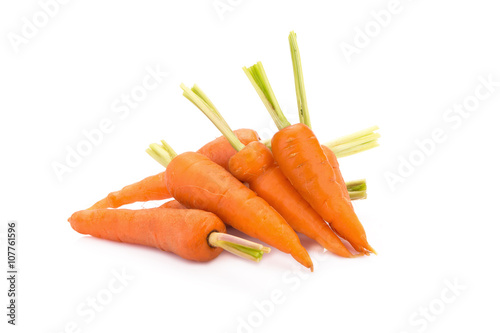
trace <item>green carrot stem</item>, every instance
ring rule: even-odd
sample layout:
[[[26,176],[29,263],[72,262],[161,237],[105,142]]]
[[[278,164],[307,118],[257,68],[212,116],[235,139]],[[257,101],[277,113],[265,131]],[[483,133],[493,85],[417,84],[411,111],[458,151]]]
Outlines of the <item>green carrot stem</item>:
[[[353,192],[349,192],[349,194],[351,201],[355,200],[359,200],[366,199],[367,197],[367,195],[366,191],[351,191]]]
[[[346,186],[351,200],[355,200],[366,199],[367,195],[367,189],[366,182],[365,178],[360,180],[346,182]]]
[[[211,109],[215,114],[221,118],[223,118],[222,117],[217,109],[213,103],[208,97],[201,89],[197,84],[194,84],[191,90],[193,92],[205,102]]]
[[[243,66],[243,70],[261,99],[276,125],[280,130],[290,125],[289,121],[287,120],[280,107],[278,103],[275,95],[272,89],[269,81],[266,74],[263,66],[261,62],[257,62],[257,63],[249,68]]]
[[[334,146],[338,146],[352,141],[371,134],[380,128],[377,126],[373,126],[366,129],[358,131],[348,135],[330,141],[324,144],[329,147]]]
[[[379,146],[379,143],[375,140],[373,140],[348,149],[336,152],[336,156],[340,158],[341,157],[345,157],[365,151],[375,148]]]
[[[162,141],[162,145],[156,144],[157,143],[150,144],[148,149],[146,149],[146,152],[155,160],[166,168],[172,159],[177,155],[175,151],[163,140]]]
[[[360,179],[358,180],[346,182],[346,184],[348,191],[353,191],[351,192],[360,191],[366,191],[367,187],[366,183],[366,179]]]
[[[380,136],[380,134],[378,133],[373,133],[368,135],[357,138],[345,143],[337,145],[334,146],[336,151],[340,151],[352,148],[372,141],[376,141]]]
[[[213,123],[236,150],[239,151],[245,147],[233,132],[214,105],[203,91],[195,84],[191,90],[183,84],[180,85],[183,90],[183,95],[189,100],[201,111],[207,116],[212,123]]]
[[[243,258],[258,262],[261,260],[264,253],[269,253],[271,249],[260,244],[256,243],[231,235],[224,233],[212,232],[210,235],[208,240],[210,245],[214,247],[219,247],[225,250]]]
[[[289,35],[289,42],[292,61],[294,74],[295,86],[300,122],[310,127],[311,127],[310,115],[308,110],[306,94],[303,75],[301,60],[296,35],[294,31],[291,31]]]

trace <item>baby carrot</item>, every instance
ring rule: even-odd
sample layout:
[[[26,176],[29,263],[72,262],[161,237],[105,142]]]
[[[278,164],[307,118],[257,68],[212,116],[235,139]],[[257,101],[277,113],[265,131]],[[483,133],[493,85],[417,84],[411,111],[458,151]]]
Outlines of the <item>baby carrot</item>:
[[[187,208],[176,200],[170,200],[160,206],[160,207],[164,208],[181,209],[187,209]]]
[[[280,213],[288,223],[295,231],[300,232],[313,239],[329,251],[343,257],[349,257],[353,256],[329,226],[322,218],[295,189],[281,171],[277,165],[270,150],[263,144],[257,141],[244,145],[239,141],[214,105],[197,85],[190,89],[181,84],[185,96],[207,116],[228,140],[238,152],[229,159],[229,170],[238,180],[249,183],[249,188],[254,191]]]
[[[345,223],[338,227],[342,231],[337,231],[352,240],[354,247],[360,249],[362,246],[366,251],[375,252],[367,242],[365,232],[354,211],[336,156],[326,146],[321,146],[321,152],[323,152],[333,172],[333,178],[325,178],[332,176],[329,167],[319,167],[315,170],[309,170],[315,171],[319,181],[323,181],[327,179],[331,179],[329,186],[324,186],[323,190],[328,190],[330,194],[336,194],[338,199],[334,202],[328,202],[325,204],[336,204],[323,212],[326,214],[333,212],[341,212],[336,214],[342,218],[351,222],[349,228],[345,228]],[[309,128],[296,130],[303,133],[303,141],[309,149],[309,153],[314,153],[315,148],[317,150],[316,159],[323,161],[320,151],[316,142],[305,136],[310,128],[311,124],[307,102],[303,74],[299,49],[295,32],[292,31],[289,35],[289,42],[294,73],[297,100],[300,122]],[[278,136],[277,142],[278,146],[280,140]],[[281,143],[286,147],[288,143]],[[304,175],[306,175],[307,170],[304,170]],[[306,142],[310,139],[310,143]]]
[[[126,186],[120,190],[109,193],[104,199],[102,199],[89,208],[90,210],[104,208],[117,208],[123,205],[139,201],[161,200],[166,199],[171,197],[165,186],[164,176],[164,172],[147,177],[140,181]]]
[[[168,189],[175,199],[188,208],[200,209],[214,213],[226,223],[246,234],[262,241],[278,249],[283,252],[291,254],[302,265],[313,270],[313,264],[306,250],[300,243],[298,236],[282,217],[263,199],[259,197],[234,177],[222,167],[200,153],[188,152],[178,155],[162,140],[163,146],[152,144],[147,151],[153,158],[166,167],[166,180]]]
[[[279,106],[261,63],[260,62],[250,68],[244,68],[245,73],[258,93],[276,124],[280,130],[274,135],[271,142],[274,156],[283,173],[302,196],[332,227],[338,234],[350,242],[353,247],[360,253],[376,252],[367,242],[365,232],[355,213],[349,200],[343,196],[342,186],[336,178],[335,173],[315,135],[308,126],[301,124],[290,125]],[[302,112],[304,108],[302,99],[299,103]]]
[[[261,245],[233,236],[225,234],[226,230],[225,224],[214,214],[200,210],[186,209],[153,208],[153,209],[130,210],[124,209],[106,209],[84,210],[74,213],[68,220],[75,231],[82,233],[109,240],[154,247],[165,251],[174,253],[185,259],[202,262],[211,260],[217,257],[223,249],[241,257],[257,261],[261,260],[263,253],[268,253],[270,249]]]

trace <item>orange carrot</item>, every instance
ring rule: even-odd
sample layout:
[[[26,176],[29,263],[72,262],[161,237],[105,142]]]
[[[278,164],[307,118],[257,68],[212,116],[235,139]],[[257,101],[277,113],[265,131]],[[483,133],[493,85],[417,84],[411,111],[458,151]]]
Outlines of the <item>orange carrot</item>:
[[[198,152],[206,156],[211,160],[222,167],[227,170],[228,168],[228,162],[231,157],[236,153],[236,151],[224,136],[221,136],[199,149]],[[257,132],[253,130],[247,129],[239,129],[234,131],[234,133],[237,137],[243,144],[247,144],[251,142],[261,140]]]
[[[190,100],[196,106],[211,120],[238,152],[229,159],[229,171],[238,179],[249,184],[250,189],[254,191],[280,213],[294,230],[302,233],[316,241],[329,251],[344,257],[352,257],[352,255],[342,242],[329,226],[321,217],[295,189],[283,174],[274,159],[271,150],[257,140],[244,146],[233,133],[218,111],[215,106],[196,84],[191,90],[181,84],[184,91],[184,96]]]
[[[336,181],[339,183],[339,186],[342,193],[342,197],[352,207],[352,202],[351,204],[350,196],[343,177],[340,171],[340,167],[337,159],[334,153],[327,147],[323,145],[321,147],[330,165],[332,166]]]
[[[293,168],[294,162],[290,162],[290,155],[293,151],[284,151],[292,145],[304,145],[303,150],[307,150],[303,157],[305,160],[309,157],[313,158],[302,171],[290,170],[288,176],[298,181],[301,177],[306,177],[306,186],[297,185],[305,190],[308,182],[313,184],[329,198],[323,203],[317,202],[317,207],[322,207],[323,217],[328,216],[330,220],[339,219],[336,223],[332,222],[339,233],[349,240],[356,249],[361,252],[375,252],[367,242],[365,232],[354,210],[335,155],[325,146],[321,146],[310,129],[311,125],[308,108],[301,61],[296,34],[292,31],[289,35],[289,43],[294,73],[296,93],[300,121],[303,125],[292,130],[290,125],[281,135],[276,138],[277,144],[283,146],[282,155],[289,167]],[[284,140],[287,130],[292,133],[292,137]],[[325,156],[329,165],[320,165],[324,160]],[[317,178],[311,182],[308,173]],[[296,143],[289,143],[295,138],[297,139]],[[301,149],[297,148],[295,152],[300,153]],[[324,185],[320,190],[318,184]],[[300,156],[296,159],[300,162]],[[322,183],[329,180],[329,183]],[[294,131],[297,135],[293,136]]]
[[[153,208],[153,209],[130,210],[122,209],[100,209],[79,211],[73,214],[68,220],[74,230],[80,233],[109,240],[153,247],[176,254],[185,259],[202,262],[211,260],[218,256],[224,249],[245,258],[258,261],[262,258],[262,254],[270,250],[266,247],[240,238],[225,234],[226,230],[225,224],[214,214],[200,210],[184,209]]]
[[[124,187],[122,190],[109,193],[107,197],[94,204],[90,209],[107,208],[117,208],[123,205],[133,203],[138,201],[161,200],[171,198],[166,187],[164,177],[166,172],[162,172],[156,175],[148,177],[140,181]],[[225,138],[221,136],[201,147],[198,152],[207,156],[213,161],[227,169],[227,164],[230,157],[236,153],[234,149]],[[248,129],[239,129],[234,132],[239,139],[244,143],[249,143],[260,139],[258,135],[254,130]]]
[[[214,213],[218,216],[227,224],[250,236],[258,239],[278,249],[283,252],[291,254],[300,263],[313,271],[313,264],[307,252],[300,243],[298,236],[280,215],[263,199],[259,197],[234,177],[222,167],[200,153],[188,152],[178,155],[163,141],[163,146],[152,144],[148,150],[149,154],[159,162],[166,167],[166,181],[168,189],[175,199],[188,208],[200,209]]]
[[[301,124],[291,125],[281,111],[261,63],[260,62],[250,68],[244,68],[245,72],[258,93],[276,124],[280,130],[274,135],[271,142],[274,157],[282,172],[301,195],[323,219],[327,221],[336,232],[351,243],[355,250],[361,253],[376,252],[368,243],[365,232],[352,207],[349,197],[345,197],[342,185],[329,162],[317,138],[308,126]],[[308,119],[307,108],[305,104],[305,98],[300,100],[298,95],[298,101],[301,118]]]
[[[181,209],[187,209],[187,208],[176,200],[171,200],[161,205],[160,207],[164,208]]]
[[[126,186],[120,190],[108,194],[107,197],[99,201],[88,209],[113,208],[117,208],[123,205],[140,201],[160,200],[169,198],[171,197],[166,188],[164,178],[165,174],[162,171],[161,173],[148,177],[138,182]]]
[[[276,133],[272,140],[273,151],[275,159],[282,171],[305,200],[309,202],[314,209],[343,237],[359,252],[375,252],[367,242],[365,231],[353,209],[349,197],[344,195],[343,184],[336,176],[334,171],[313,132],[305,124],[296,124],[287,127]]]

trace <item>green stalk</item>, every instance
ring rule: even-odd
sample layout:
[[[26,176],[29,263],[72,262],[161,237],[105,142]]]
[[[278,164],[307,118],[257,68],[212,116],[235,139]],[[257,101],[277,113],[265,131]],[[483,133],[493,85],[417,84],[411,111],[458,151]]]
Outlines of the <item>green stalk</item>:
[[[366,199],[367,195],[367,187],[365,178],[360,180],[346,182],[346,186],[350,196],[351,200],[353,200]]]
[[[378,129],[378,127],[373,127],[366,130],[358,132],[356,132],[360,134],[357,137],[355,133],[347,136],[324,144],[331,149],[335,153],[337,157],[343,157],[374,148],[378,146],[378,139],[381,135],[378,133],[368,131],[371,129]]]
[[[337,146],[348,143],[352,141],[372,134],[377,130],[380,128],[377,126],[373,126],[368,128],[336,139],[325,143],[325,145],[330,147],[333,146]]]
[[[337,157],[345,157],[365,151],[375,148],[379,146],[379,143],[375,140],[373,140],[345,150],[339,151],[336,154]]]
[[[210,100],[204,92],[195,84],[191,90],[183,84],[180,85],[184,92],[183,95],[189,100],[201,111],[206,115],[209,119],[219,130],[224,136],[228,140],[235,150],[239,151],[245,147],[237,137],[223,118],[215,106]]]
[[[146,149],[146,152],[154,159],[159,163],[166,168],[173,158],[177,155],[175,151],[163,140],[161,141],[163,145],[155,144],[157,143],[150,144],[148,149]]]
[[[351,191],[353,192],[349,192],[349,194],[351,201],[354,200],[358,200],[365,199],[367,198],[367,194],[366,191]]]
[[[269,253],[271,249],[260,244],[249,241],[229,234],[216,232],[212,232],[208,239],[209,244],[214,247],[219,247],[240,257],[251,260],[257,262],[261,260],[264,253]]]
[[[283,113],[278,103],[264,69],[262,63],[259,61],[254,65],[249,68],[243,66],[243,70],[261,99],[265,106],[275,123],[279,130],[284,128],[290,126],[290,124]]]
[[[310,127],[311,127],[310,115],[308,110],[306,94],[303,75],[301,60],[296,35],[294,31],[291,31],[289,35],[289,42],[292,61],[294,74],[295,86],[300,122]]]
[[[358,180],[346,182],[346,185],[349,191],[355,192],[356,191],[366,191],[367,187],[366,183],[366,179],[360,179]]]

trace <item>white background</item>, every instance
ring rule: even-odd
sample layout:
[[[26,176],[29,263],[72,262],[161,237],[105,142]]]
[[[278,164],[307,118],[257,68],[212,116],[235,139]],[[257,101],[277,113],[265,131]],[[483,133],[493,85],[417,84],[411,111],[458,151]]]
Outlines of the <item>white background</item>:
[[[340,47],[342,42],[353,44],[357,29],[374,20],[369,12],[387,9],[389,1],[233,1],[233,10],[219,16],[211,1],[72,1],[62,6],[50,21],[16,51],[8,37],[20,33],[25,21],[41,10],[37,1],[5,1],[0,5],[1,173],[2,268],[6,266],[5,237],[7,221],[18,220],[19,291],[18,327],[6,325],[7,281],[1,283],[2,325],[10,332],[61,332],[74,320],[82,332],[237,332],[242,320],[254,326],[240,328],[240,332],[444,332],[499,331],[498,240],[499,233],[497,132],[499,120],[500,86],[460,123],[444,120],[446,110],[474,95],[480,76],[500,82],[499,6],[490,0],[462,1],[400,0],[400,12],[348,62]],[[226,254],[207,264],[191,263],[162,251],[84,237],[71,229],[67,221],[72,212],[86,208],[111,191],[163,170],[143,152],[149,143],[165,139],[178,151],[195,150],[220,134],[181,94],[179,83],[200,84],[233,128],[255,128],[264,138],[277,129],[240,68],[262,60],[281,106],[293,121],[298,120],[287,36],[292,29],[298,33],[312,124],[322,142],[375,124],[380,126],[381,148],[340,160],[345,179],[368,178],[369,198],[354,205],[379,256],[348,260],[322,253],[320,247],[307,240],[303,243],[318,261],[312,275],[298,268],[291,257],[275,250],[257,265]],[[81,131],[95,129],[104,118],[113,120],[113,130],[60,181],[52,167],[54,162],[64,163],[68,146],[74,149],[85,138]],[[112,109],[114,101],[141,84],[148,66],[170,72],[168,77],[122,120]],[[386,179],[388,171],[397,174],[400,160],[419,155],[415,141],[429,139],[436,128],[444,129],[447,137],[402,181],[391,187]],[[123,270],[135,278],[91,319],[79,315],[76,310],[90,298],[103,293],[115,271]],[[282,293],[281,303],[260,311],[254,302],[268,304],[273,293]],[[446,284],[455,282],[467,288],[454,296]],[[431,305],[432,321],[417,314]],[[440,299],[442,294],[454,299],[445,304]]]

